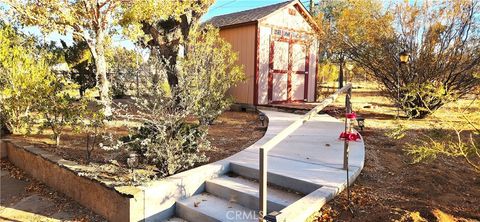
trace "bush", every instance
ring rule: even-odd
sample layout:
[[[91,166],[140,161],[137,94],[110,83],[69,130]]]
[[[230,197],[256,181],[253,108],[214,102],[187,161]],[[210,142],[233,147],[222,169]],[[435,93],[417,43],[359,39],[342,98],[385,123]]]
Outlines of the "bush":
[[[39,105],[39,98],[45,96],[46,89],[50,87],[50,83],[55,80],[55,76],[51,72],[43,53],[38,51],[32,42],[32,40],[22,36],[13,28],[9,26],[0,26],[0,71],[2,72],[0,78],[0,107],[4,124],[8,130],[14,133],[22,133],[29,132],[32,122],[35,110]]]
[[[173,90],[175,96],[166,96],[170,93],[165,92],[162,85],[158,85],[155,87],[147,87],[152,90],[139,98],[134,98],[134,104],[136,112],[128,114],[121,114],[130,121],[141,123],[141,127],[131,127],[132,135],[123,140],[123,145],[140,155],[144,163],[155,165],[158,168],[160,176],[164,177],[192,167],[198,163],[204,162],[208,160],[202,151],[208,150],[211,146],[206,138],[208,127],[187,123],[185,119],[191,115],[191,101],[195,99],[187,93],[188,91],[177,88]],[[127,110],[129,107],[123,106],[120,110]]]
[[[461,157],[465,162],[465,163],[477,172],[480,173],[480,125],[478,124],[480,120],[480,115],[477,110],[480,106],[478,95],[470,102],[468,106],[462,106],[460,105],[455,109],[450,110],[450,114],[448,118],[439,119],[437,126],[446,129],[453,129],[452,132],[445,130],[435,130],[429,135],[425,135],[421,136],[417,139],[418,143],[407,144],[405,151],[413,158],[413,162],[416,163],[435,159],[439,156],[444,156],[452,158]]]
[[[45,120],[42,125],[41,129],[49,128],[52,132],[57,148],[60,144],[61,136],[66,128],[68,127],[73,130],[78,130],[80,126],[84,116],[87,111],[87,107],[90,97],[85,96],[78,100],[73,96],[77,92],[79,86],[75,84],[67,82],[64,78],[58,77],[50,83],[49,87],[45,88],[44,95],[38,99],[38,110],[43,116]]]
[[[107,133],[107,129],[105,123],[105,116],[100,112],[91,111],[87,111],[85,116],[89,119],[81,126],[81,131],[85,133],[87,138],[86,139],[87,142],[86,147],[86,158],[87,162],[91,161],[92,154],[95,149],[103,145],[104,142],[111,142],[111,137],[109,133]],[[97,107],[98,110],[102,107]]]
[[[227,91],[245,78],[242,67],[236,64],[238,56],[232,49],[231,45],[219,36],[219,31],[212,26],[208,26],[201,30],[195,29],[191,34],[187,46],[187,50],[186,57],[180,62],[182,69],[179,78],[179,87],[189,91],[189,94],[196,98],[192,109],[202,125],[206,125],[210,124],[224,111],[232,105],[233,99],[227,96]]]

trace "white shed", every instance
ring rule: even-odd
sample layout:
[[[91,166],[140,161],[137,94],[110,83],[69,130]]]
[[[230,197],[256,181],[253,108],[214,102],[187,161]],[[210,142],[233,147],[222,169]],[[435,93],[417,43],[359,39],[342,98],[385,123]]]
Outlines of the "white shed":
[[[235,98],[237,103],[248,105],[264,105],[280,103],[311,102],[316,100],[317,60],[318,42],[315,34],[319,28],[310,14],[298,0],[294,0],[235,13],[217,16],[207,21],[220,29],[220,35],[232,45],[233,49],[239,53],[239,63],[244,66],[247,78],[246,82],[230,90],[230,94]]]

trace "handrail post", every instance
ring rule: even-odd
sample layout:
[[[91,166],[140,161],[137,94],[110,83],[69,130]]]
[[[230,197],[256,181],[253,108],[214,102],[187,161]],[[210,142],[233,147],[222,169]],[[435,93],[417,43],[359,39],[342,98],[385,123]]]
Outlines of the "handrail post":
[[[268,181],[267,176],[268,170],[267,172],[268,167],[267,163],[268,157],[268,152],[292,133],[304,124],[315,116],[320,111],[330,104],[334,102],[338,96],[346,91],[347,95],[347,101],[346,105],[350,103],[351,91],[351,84],[349,83],[327,98],[322,101],[321,103],[311,110],[301,118],[297,120],[284,129],[264,144],[259,148],[259,207],[259,221],[263,222],[271,219],[268,218],[267,199],[267,189]],[[347,109],[351,111],[350,105],[347,105]]]
[[[262,147],[260,148],[259,157],[260,162],[259,169],[259,182],[260,186],[259,193],[259,222],[264,222],[264,216],[268,215],[267,214],[267,202],[266,198],[267,192],[267,152],[269,152]]]
[[[347,138],[345,138],[344,143],[344,154],[343,169],[346,170],[348,169],[349,147],[349,142]],[[352,111],[351,104],[351,88],[349,88],[346,93],[345,106],[346,114],[350,113]],[[350,133],[351,130],[350,125],[350,121],[345,115],[345,133]]]

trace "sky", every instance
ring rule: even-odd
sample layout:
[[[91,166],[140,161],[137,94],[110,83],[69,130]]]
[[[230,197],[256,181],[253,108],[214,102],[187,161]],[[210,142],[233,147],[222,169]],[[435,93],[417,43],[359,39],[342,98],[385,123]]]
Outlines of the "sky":
[[[205,21],[215,16],[225,14],[251,9],[264,6],[279,3],[287,0],[216,0],[216,2],[210,7],[208,12],[203,16],[201,20]],[[53,33],[47,36],[43,36],[38,28],[34,27],[28,27],[23,29],[24,32],[34,35],[38,36],[47,42],[54,41],[59,42],[61,38],[69,45],[71,45],[73,41],[71,35],[64,36],[57,33]],[[128,49],[132,49],[135,47],[131,41],[123,39],[118,36],[115,36],[112,43],[115,46],[122,46]],[[305,3],[303,4],[308,4],[309,0],[306,1],[301,1]]]
[[[206,15],[201,19],[205,21],[214,16],[236,12],[255,8],[274,4],[287,1],[285,0],[217,0],[210,8]],[[309,0],[300,0],[304,5],[308,7]]]
[[[202,17],[201,21],[205,21],[215,16],[237,12],[255,8],[283,2],[287,0],[216,0],[216,2],[211,6],[206,14]],[[57,33],[53,33],[45,37],[42,36],[40,30],[34,27],[29,27],[24,29],[24,31],[30,33],[30,34],[39,36],[47,42],[51,41],[55,41],[59,42],[60,39],[63,39],[68,45],[72,44],[72,35],[63,36]],[[117,46],[122,46],[128,49],[133,49],[134,47],[133,43],[129,40],[123,39],[118,36],[114,36],[112,45]],[[309,0],[300,0],[307,8],[309,4]],[[5,5],[0,2],[0,8]]]

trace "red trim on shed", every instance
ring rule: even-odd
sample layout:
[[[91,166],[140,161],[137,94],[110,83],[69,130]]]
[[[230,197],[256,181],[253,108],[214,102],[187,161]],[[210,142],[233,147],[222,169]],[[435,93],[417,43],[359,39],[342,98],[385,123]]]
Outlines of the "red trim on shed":
[[[259,72],[259,59],[260,31],[258,24],[258,21],[256,24],[255,41],[256,41],[255,45],[255,49],[254,64],[255,62],[254,69],[254,91],[253,96],[254,94],[253,102],[254,100],[254,105],[258,105],[258,96]]]

